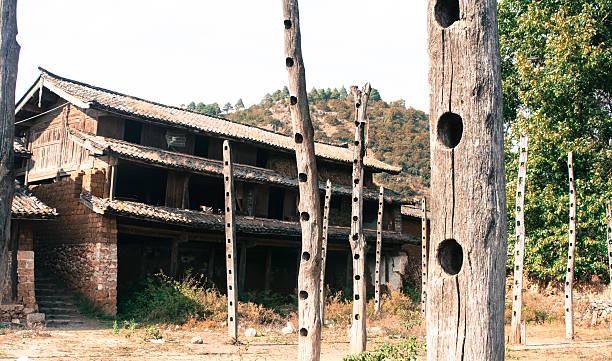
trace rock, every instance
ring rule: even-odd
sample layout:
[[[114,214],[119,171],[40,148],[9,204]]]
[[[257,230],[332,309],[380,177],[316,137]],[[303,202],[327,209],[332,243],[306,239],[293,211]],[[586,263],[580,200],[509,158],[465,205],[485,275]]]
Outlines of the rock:
[[[253,328],[247,328],[249,329],[245,330],[245,334],[244,332],[245,337],[255,337],[257,334],[256,330]]]
[[[150,342],[152,343],[161,344],[165,343],[165,340],[161,339],[151,339]]]
[[[191,340],[191,344],[203,344],[203,339],[199,336],[194,336]]]
[[[18,319],[13,319],[12,318],[11,323],[17,324],[20,324],[20,320]]]
[[[27,315],[35,312],[36,310],[33,308],[27,308],[27,307],[23,309],[23,313]]]
[[[26,316],[26,319],[28,326],[36,324],[41,324],[45,322],[45,314],[43,313],[31,313]]]
[[[378,333],[381,331],[380,327],[371,327],[370,330],[371,332]]]
[[[27,356],[22,356],[20,357],[15,361],[33,361]]]
[[[285,327],[280,331],[284,334],[291,334],[296,332],[296,330],[291,322],[287,322],[286,327]]]

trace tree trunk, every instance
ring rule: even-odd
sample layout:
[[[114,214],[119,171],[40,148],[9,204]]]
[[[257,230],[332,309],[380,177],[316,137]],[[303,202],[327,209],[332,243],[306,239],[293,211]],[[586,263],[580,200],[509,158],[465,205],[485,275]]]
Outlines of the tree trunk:
[[[517,344],[522,344],[526,342],[521,336],[522,312],[523,267],[525,247],[524,201],[527,176],[528,136],[521,136],[519,144],[519,162],[516,193],[516,203],[515,216],[516,220],[515,235],[515,251],[514,272],[512,316],[510,342]]]
[[[0,276],[0,292],[4,292],[6,279],[8,260],[8,249],[10,234],[11,209],[14,192],[13,154],[15,108],[15,91],[19,52],[20,48],[16,40],[17,31],[16,12],[16,0],[1,0],[0,7],[1,12],[0,19],[0,75],[1,79],[0,88]]]
[[[426,200],[424,197],[422,200],[422,214],[421,218],[422,222],[421,236],[422,248],[422,286],[421,303],[422,313],[425,314],[426,312],[427,289],[428,261],[428,242],[427,221]]]
[[[326,324],[324,315],[326,297],[325,294],[325,274],[326,264],[327,242],[329,219],[330,204],[332,193],[332,185],[330,180],[328,179],[326,183],[326,187],[324,205],[323,223],[322,230],[322,245],[321,268],[320,293],[320,316],[322,325]]]
[[[427,341],[427,360],[446,360],[495,361],[504,359],[504,305],[507,238],[507,226],[500,58],[497,17],[497,0],[428,0],[428,42],[429,52],[431,176],[431,226],[426,313]]]
[[[234,216],[235,212],[234,181],[233,172],[232,149],[227,139],[223,144],[223,153],[224,167],[223,171],[225,194],[225,210],[226,258],[227,282],[228,318],[228,337],[232,343],[236,343],[238,340],[237,325],[238,327],[237,312],[238,295],[237,284],[237,277],[236,273],[237,265],[236,256],[237,252],[236,243],[236,228]]]
[[[376,252],[375,259],[376,257],[375,270],[375,313],[378,313],[380,310],[380,285],[381,279],[380,275],[382,244],[383,219],[384,203],[384,190],[383,186],[380,186],[379,195],[379,204],[377,224],[377,237]]]
[[[608,252],[609,264],[610,284],[610,296],[612,299],[612,205],[609,199],[606,203],[607,219],[607,240]]]
[[[367,103],[371,88],[368,82],[361,91],[354,85],[351,90],[355,104],[355,137],[353,150],[352,197],[352,209],[351,230],[349,241],[353,256],[353,314],[350,334],[351,354],[358,354],[365,351],[367,342],[366,327],[366,285],[365,262],[366,246],[363,231],[363,159],[365,155],[365,136]]]
[[[320,201],[316,160],[314,146],[314,131],[311,121],[306,90],[305,71],[301,51],[301,38],[299,24],[298,0],[283,0],[283,8],[285,35],[285,62],[288,74],[290,97],[290,109],[294,136],[300,200],[299,207],[302,235],[302,250],[300,268],[298,279],[298,307],[299,329],[298,361],[319,360],[321,344],[320,295],[321,224]]]
[[[567,339],[574,339],[573,299],[574,264],[575,253],[576,231],[576,200],[573,170],[573,156],[572,152],[568,152],[568,159],[569,191],[569,200],[570,204],[569,209],[569,233],[568,237],[569,241],[568,254],[568,262],[565,289],[565,313],[566,335]]]

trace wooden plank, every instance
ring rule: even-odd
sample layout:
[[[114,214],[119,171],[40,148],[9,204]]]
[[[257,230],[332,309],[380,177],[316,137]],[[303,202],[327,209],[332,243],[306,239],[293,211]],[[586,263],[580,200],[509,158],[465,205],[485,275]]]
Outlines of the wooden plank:
[[[302,243],[300,268],[298,278],[298,312],[299,326],[298,361],[318,361],[320,357],[321,341],[320,298],[320,279],[321,227],[320,198],[318,186],[318,176],[314,145],[314,131],[311,120],[306,89],[305,73],[301,50],[301,41],[298,6],[297,0],[282,0],[285,32],[285,62],[288,75],[290,96],[289,101],[295,145],[295,151],[298,174],[300,199],[299,206],[302,234]]]
[[[499,43],[497,23],[497,0],[428,0],[428,52],[429,56],[431,177],[431,226],[426,307],[427,349],[427,361],[449,360],[492,361],[504,360],[505,343],[504,328],[507,234],[506,188],[504,164],[504,131]]]
[[[228,336],[231,342],[236,343],[238,340],[238,320],[237,305],[238,299],[237,280],[236,269],[237,271],[236,258],[237,253],[236,246],[235,204],[233,168],[231,147],[229,141],[223,141],[223,154],[224,166],[223,170],[225,194],[225,213],[226,257],[227,285],[228,315]]]
[[[527,177],[528,136],[521,136],[519,143],[519,162],[516,191],[515,218],[515,232],[514,271],[512,315],[510,338],[510,342],[516,344],[524,344],[525,340],[521,337],[522,301],[523,277],[523,273],[525,246],[524,202]]]
[[[421,285],[422,289],[421,298],[421,305],[422,313],[425,314],[426,312],[427,287],[428,269],[428,243],[427,218],[426,200],[427,199],[423,198],[421,204],[421,209],[422,213],[421,218],[421,251],[422,275],[421,273],[422,280]]]
[[[565,286],[565,314],[566,336],[567,339],[574,339],[573,297],[574,266],[576,235],[576,201],[575,186],[573,170],[573,153],[569,151],[568,156],[569,193],[569,230],[568,239],[569,243],[568,252],[568,262]]]
[[[320,293],[321,297],[320,308],[320,318],[323,325],[325,324],[325,312],[324,314],[326,300],[325,285],[326,258],[328,238],[327,240],[329,221],[330,204],[332,193],[332,186],[331,182],[328,178],[326,182],[323,218],[322,235],[321,262],[321,268]]]
[[[379,195],[379,205],[377,221],[377,236],[375,262],[375,301],[374,305],[376,314],[380,311],[380,286],[381,280],[380,273],[381,263],[382,241],[383,222],[384,202],[384,190],[383,186],[380,186]]]
[[[363,159],[365,155],[365,136],[367,104],[371,87],[367,82],[361,91],[355,86],[351,86],[355,110],[355,133],[353,151],[352,196],[352,207],[351,230],[349,237],[353,258],[353,304],[352,325],[350,331],[350,354],[358,354],[365,351],[367,342],[366,317],[366,281],[365,266],[366,244],[363,232]]]
[[[606,232],[607,236],[608,256],[609,262],[610,286],[610,296],[612,299],[612,205],[610,200],[606,200],[607,222]]]

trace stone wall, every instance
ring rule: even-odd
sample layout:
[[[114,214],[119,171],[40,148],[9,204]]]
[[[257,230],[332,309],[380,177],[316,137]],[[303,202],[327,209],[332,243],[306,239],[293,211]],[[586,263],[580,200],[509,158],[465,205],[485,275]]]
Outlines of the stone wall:
[[[584,313],[578,313],[575,315],[582,324],[588,324],[591,326],[595,326],[599,324],[610,323],[612,320],[612,300],[592,300],[588,305]]]

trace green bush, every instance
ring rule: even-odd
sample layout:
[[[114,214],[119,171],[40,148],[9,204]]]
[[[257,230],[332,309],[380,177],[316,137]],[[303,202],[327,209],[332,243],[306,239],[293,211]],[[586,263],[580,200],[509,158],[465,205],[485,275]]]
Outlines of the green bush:
[[[345,357],[342,361],[415,361],[419,353],[419,349],[423,346],[415,337],[410,337],[395,344],[385,343],[376,351],[372,352],[364,352],[358,355]]]
[[[257,304],[262,306],[265,308],[270,309],[278,313],[282,313],[283,306],[290,304],[295,303],[295,301],[292,297],[288,296],[284,296],[276,293],[274,293],[269,290],[265,290],[263,291],[259,291],[243,292],[239,294],[239,300],[245,303],[249,302]]]

